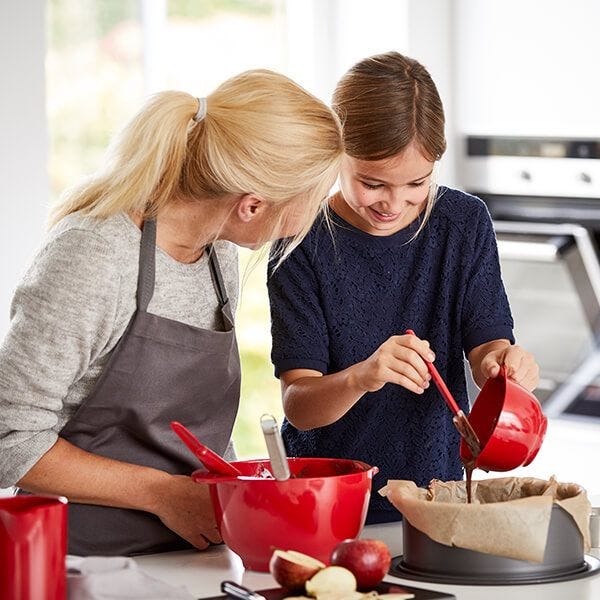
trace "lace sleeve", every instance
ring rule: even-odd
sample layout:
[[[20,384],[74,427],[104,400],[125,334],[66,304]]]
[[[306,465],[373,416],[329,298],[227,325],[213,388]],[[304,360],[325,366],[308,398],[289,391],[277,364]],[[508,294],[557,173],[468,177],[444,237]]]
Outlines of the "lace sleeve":
[[[303,246],[298,246],[276,271],[269,273],[268,286],[271,315],[272,351],[272,360],[277,378],[284,371],[299,368],[311,369],[326,373],[329,365],[327,327],[320,302],[319,286],[310,261]]]
[[[476,231],[472,232],[474,242],[472,250],[471,267],[466,280],[462,317],[463,347],[467,354],[476,346],[495,339],[507,339],[514,343],[513,329],[514,325],[508,300],[502,279],[496,238],[489,212],[485,206],[481,205]]]

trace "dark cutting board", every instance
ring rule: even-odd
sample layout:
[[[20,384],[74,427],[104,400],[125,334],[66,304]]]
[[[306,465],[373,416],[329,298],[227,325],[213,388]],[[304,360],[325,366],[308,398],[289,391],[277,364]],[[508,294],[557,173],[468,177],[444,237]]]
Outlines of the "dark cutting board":
[[[414,600],[456,600],[455,596],[451,594],[424,589],[401,585],[384,581],[376,590],[381,593],[398,593],[405,592],[414,594]],[[281,600],[289,596],[297,596],[302,594],[296,593],[291,593],[286,591],[281,588],[263,590],[254,590],[262,595],[268,600]],[[224,600],[232,597],[224,595],[217,596],[200,599],[198,600]]]

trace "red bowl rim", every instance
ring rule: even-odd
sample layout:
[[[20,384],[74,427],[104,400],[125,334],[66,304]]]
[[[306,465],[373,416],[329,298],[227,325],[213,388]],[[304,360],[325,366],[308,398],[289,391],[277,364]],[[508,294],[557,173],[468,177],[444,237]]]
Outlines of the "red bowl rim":
[[[333,458],[325,457],[288,457],[289,462],[302,461],[303,463],[320,462],[327,462],[350,463],[361,466],[361,469],[354,472],[338,474],[324,475],[309,477],[294,478],[290,481],[302,481],[304,482],[316,480],[340,478],[359,475],[370,472],[373,476],[379,471],[378,467],[370,465],[362,461],[354,459]],[[286,483],[291,480],[280,481],[273,479],[262,478],[251,475],[229,476],[215,475],[213,479],[214,483],[237,481],[265,482],[265,484],[269,484]],[[237,461],[229,461],[234,466],[263,463],[270,463],[269,457],[252,459]],[[201,468],[193,471],[191,476],[193,480],[201,479],[204,484],[207,476],[212,479],[211,475]]]

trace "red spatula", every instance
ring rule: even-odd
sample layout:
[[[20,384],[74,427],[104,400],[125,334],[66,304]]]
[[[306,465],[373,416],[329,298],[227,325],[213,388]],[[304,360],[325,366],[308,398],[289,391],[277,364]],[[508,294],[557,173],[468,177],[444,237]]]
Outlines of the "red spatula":
[[[481,451],[481,445],[478,437],[467,418],[456,402],[441,376],[432,362],[426,361],[425,362],[435,384],[450,409],[454,413],[453,421],[456,428],[465,441],[474,458],[477,457]],[[412,335],[416,335],[413,330],[407,329],[406,333]]]
[[[206,468],[209,472],[221,475],[232,476],[237,476],[242,473],[233,465],[222,458],[216,453],[201,443],[187,428],[177,421],[172,421],[170,425],[172,429]]]

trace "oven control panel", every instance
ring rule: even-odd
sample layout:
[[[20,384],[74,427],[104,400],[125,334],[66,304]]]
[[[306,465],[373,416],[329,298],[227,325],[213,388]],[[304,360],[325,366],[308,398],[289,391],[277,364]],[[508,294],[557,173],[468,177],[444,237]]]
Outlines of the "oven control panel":
[[[467,145],[466,152],[468,156],[498,156],[556,158],[595,159],[600,159],[600,140],[592,139],[537,138],[509,137],[490,137],[470,136],[466,138]]]
[[[600,139],[535,138],[498,136],[468,136],[465,140],[464,153],[459,165],[460,184],[462,188],[477,193],[600,199]]]

